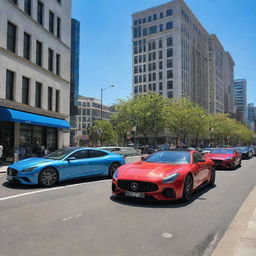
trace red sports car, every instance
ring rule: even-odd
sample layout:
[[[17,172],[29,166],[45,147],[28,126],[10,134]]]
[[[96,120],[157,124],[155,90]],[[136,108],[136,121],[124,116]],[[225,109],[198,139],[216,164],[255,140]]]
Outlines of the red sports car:
[[[204,158],[207,159],[211,159],[214,163],[215,167],[220,167],[232,169],[235,169],[236,167],[241,165],[242,158],[241,154],[237,152],[234,148],[214,148],[207,154],[205,154]]]
[[[184,201],[190,201],[193,191],[204,184],[213,186],[215,181],[215,170],[213,166],[213,162],[209,159],[203,159],[201,154],[196,151],[180,150],[175,149],[175,150],[162,151],[156,152],[146,158],[132,164],[123,165],[117,169],[113,176],[112,183],[112,193],[117,196],[141,198],[163,200],[172,200],[181,199]]]

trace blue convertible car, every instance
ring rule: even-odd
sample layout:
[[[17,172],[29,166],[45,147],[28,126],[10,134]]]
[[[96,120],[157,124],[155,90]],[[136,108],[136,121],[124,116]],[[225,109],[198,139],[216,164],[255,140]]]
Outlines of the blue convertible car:
[[[16,182],[22,184],[38,184],[46,187],[54,185],[60,181],[77,178],[91,176],[112,176],[117,168],[125,163],[125,160],[123,156],[103,150],[90,148],[65,148],[56,151],[43,158],[31,158],[19,161],[9,166],[7,173],[7,180],[11,182]]]

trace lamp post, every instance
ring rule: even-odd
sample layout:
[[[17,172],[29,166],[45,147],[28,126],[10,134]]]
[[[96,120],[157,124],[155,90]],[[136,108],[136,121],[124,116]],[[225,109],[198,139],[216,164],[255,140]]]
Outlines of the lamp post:
[[[103,91],[109,88],[114,87],[116,87],[114,85],[110,85],[110,86],[103,88],[101,88],[101,122],[103,119]]]

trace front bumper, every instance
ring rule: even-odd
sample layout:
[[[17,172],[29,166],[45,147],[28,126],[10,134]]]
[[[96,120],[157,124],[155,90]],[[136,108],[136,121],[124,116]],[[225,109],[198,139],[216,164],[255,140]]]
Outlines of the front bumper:
[[[216,167],[223,168],[233,168],[235,163],[235,160],[233,159],[224,160],[214,159],[210,159],[214,162],[214,166]]]
[[[33,171],[34,172],[24,172],[18,171],[14,169],[8,168],[7,173],[7,180],[10,182],[19,184],[30,185],[34,185],[38,184],[38,173]]]
[[[179,199],[182,197],[183,186],[183,182],[178,180],[177,180],[173,183],[164,184],[160,181],[152,181],[148,182],[137,180],[125,180],[112,179],[112,194],[117,196],[135,198],[137,197],[136,194],[140,194],[143,195],[143,199],[150,200],[157,200],[166,201],[171,200],[171,201]],[[131,189],[128,185],[125,187],[120,187],[120,181],[124,182],[124,181],[128,184],[131,184],[133,182],[138,183],[140,184],[141,182],[146,183],[150,183],[154,184],[154,186],[150,185],[155,190],[153,191],[148,191],[150,186],[141,186],[139,185],[139,188],[135,191]]]

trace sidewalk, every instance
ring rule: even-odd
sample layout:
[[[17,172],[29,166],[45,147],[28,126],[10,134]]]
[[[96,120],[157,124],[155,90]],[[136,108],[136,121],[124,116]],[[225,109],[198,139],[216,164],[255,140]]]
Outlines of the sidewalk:
[[[0,173],[6,173],[8,166],[4,165],[5,166],[0,166]]]
[[[211,255],[212,256],[256,256],[256,186],[246,199],[240,208],[237,214],[230,225],[228,229],[224,235]]]

